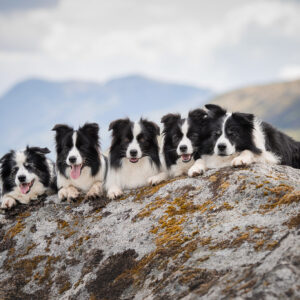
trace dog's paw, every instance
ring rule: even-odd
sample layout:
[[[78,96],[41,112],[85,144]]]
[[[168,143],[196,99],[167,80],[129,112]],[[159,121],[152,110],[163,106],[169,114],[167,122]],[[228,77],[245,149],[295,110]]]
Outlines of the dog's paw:
[[[80,194],[78,190],[74,187],[72,186],[68,186],[70,187],[65,187],[60,189],[58,192],[58,197],[60,201],[63,201],[67,200],[69,202],[76,200],[79,196]]]
[[[246,156],[242,157],[244,156],[239,156],[235,158],[234,158],[231,163],[232,166],[235,167],[246,166],[251,164],[252,162],[251,158],[250,158]]]
[[[123,194],[122,190],[117,187],[116,187],[109,189],[107,193],[107,197],[112,200],[117,198],[121,196]]]
[[[194,177],[200,175],[202,175],[205,171],[205,170],[204,166],[198,165],[193,165],[188,171],[188,176],[190,177]]]
[[[3,209],[9,209],[17,204],[16,200],[10,197],[4,197],[2,198],[1,207]]]
[[[66,189],[68,189],[68,194],[67,201],[69,202],[74,201],[79,197],[80,193],[75,187],[71,186],[70,186]]]
[[[61,188],[58,192],[58,197],[60,201],[64,201],[67,200],[68,196],[68,189],[66,188]]]
[[[147,179],[147,184],[151,186],[154,186],[162,182],[164,179],[161,178],[161,176],[157,175],[153,176],[152,176]]]
[[[92,185],[92,186],[86,195],[84,200],[92,200],[96,199],[101,196],[103,192],[102,188],[102,184],[100,181],[98,184],[98,182]]]

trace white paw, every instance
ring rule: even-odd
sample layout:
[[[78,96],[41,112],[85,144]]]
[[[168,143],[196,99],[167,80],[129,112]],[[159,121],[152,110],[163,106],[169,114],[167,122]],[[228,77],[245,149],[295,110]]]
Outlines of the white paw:
[[[102,195],[102,183],[100,182],[98,182],[94,184],[93,185],[88,192],[85,198],[96,198]]]
[[[147,179],[147,181],[148,185],[152,185],[153,186],[158,184],[164,180],[165,179],[160,178],[162,177],[158,175],[150,177]]]
[[[60,201],[66,200],[69,201],[76,199],[79,195],[79,191],[74,187],[72,186],[68,186],[70,187],[61,188],[58,193],[58,197]]]
[[[17,204],[16,200],[10,197],[6,197],[4,196],[2,200],[1,207],[3,209],[8,209],[16,205]]]
[[[68,197],[68,193],[67,188],[61,188],[58,192],[58,197],[60,201],[66,200]]]
[[[79,197],[80,194],[78,190],[74,187],[73,186],[69,186],[68,189],[68,201],[74,200]]]
[[[251,158],[247,157],[237,156],[239,157],[234,158],[231,163],[232,166],[235,167],[250,165],[252,162]]]
[[[188,171],[188,176],[190,177],[194,177],[200,175],[202,175],[205,171],[205,167],[200,165],[193,165]]]
[[[122,190],[117,187],[116,187],[109,189],[107,193],[108,198],[112,200],[117,198],[121,196],[123,194]]]

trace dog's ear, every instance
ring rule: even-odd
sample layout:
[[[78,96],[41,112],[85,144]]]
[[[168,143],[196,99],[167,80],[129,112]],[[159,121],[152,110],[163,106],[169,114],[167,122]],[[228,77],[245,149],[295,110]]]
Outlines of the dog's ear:
[[[190,111],[188,115],[188,118],[195,122],[201,122],[206,119],[208,118],[208,116],[207,112],[202,109],[196,109],[191,111]]]
[[[37,154],[41,155],[45,155],[51,152],[48,148],[32,147],[27,146],[26,151],[28,151],[28,152]]]
[[[218,117],[225,115],[227,111],[221,107],[217,105],[213,104],[206,104],[205,106],[209,111],[213,113],[213,116]]]
[[[240,124],[245,125],[251,125],[253,128],[253,124],[254,116],[253,114],[242,113],[236,112],[238,113],[233,113],[232,115],[233,119],[234,119],[240,123]]]
[[[98,140],[99,138],[99,125],[96,123],[85,123],[84,126],[81,127],[77,130],[91,137],[95,140]]]
[[[9,171],[6,171],[2,168],[9,163],[9,161],[14,154],[14,152],[12,149],[11,151],[7,153],[0,158],[0,176],[3,178],[9,176]],[[1,177],[0,179],[0,187],[1,185]]]
[[[9,159],[12,155],[13,151],[11,151],[7,153],[0,158],[0,169],[2,165],[6,159]]]
[[[141,118],[140,121],[145,128],[154,135],[160,135],[160,130],[159,126],[155,123]]]
[[[59,142],[61,138],[62,137],[69,132],[72,132],[73,130],[73,128],[67,125],[63,124],[59,124],[55,125],[52,129],[52,131],[56,131],[55,138],[57,146],[58,147]]]
[[[129,124],[130,124],[130,120],[127,118],[125,119],[119,119],[114,121],[110,123],[109,128],[109,130],[113,130],[113,132],[116,132],[120,130]]]
[[[180,114],[168,114],[164,116],[163,116],[161,120],[161,123],[163,123],[165,127],[166,128],[170,127],[174,125],[174,123],[178,122],[181,118]]]
[[[70,131],[73,131],[73,128],[65,124],[56,124],[52,129],[52,131],[56,131],[56,134],[60,134],[62,135]]]

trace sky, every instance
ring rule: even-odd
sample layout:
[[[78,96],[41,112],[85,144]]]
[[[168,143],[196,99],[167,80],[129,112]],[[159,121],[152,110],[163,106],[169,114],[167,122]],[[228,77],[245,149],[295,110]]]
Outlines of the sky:
[[[212,0],[208,1],[198,0],[58,0],[0,0],[0,95],[17,82],[29,78],[36,77],[54,80],[66,80],[71,79],[82,80],[103,81],[130,74],[142,74],[153,78],[175,82],[186,83],[220,92],[248,85],[300,78],[300,1],[284,0]]]

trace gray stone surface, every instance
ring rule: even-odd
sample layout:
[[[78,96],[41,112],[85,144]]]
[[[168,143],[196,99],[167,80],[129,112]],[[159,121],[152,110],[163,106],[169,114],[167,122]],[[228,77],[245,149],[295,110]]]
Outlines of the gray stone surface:
[[[109,201],[105,198],[87,202],[80,200],[74,203],[59,203],[56,196],[36,201],[29,206],[21,205],[0,216],[0,299],[211,299],[225,299],[229,298],[246,299],[300,299],[300,171],[288,167],[260,165],[254,165],[249,168],[211,170],[203,176],[192,178],[177,178],[153,187],[148,187],[127,192],[125,196],[116,201]]]

